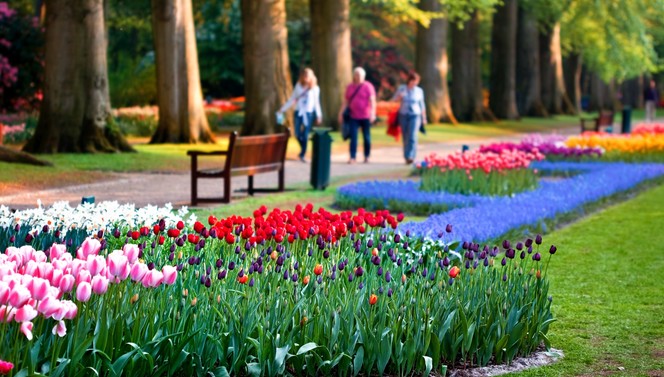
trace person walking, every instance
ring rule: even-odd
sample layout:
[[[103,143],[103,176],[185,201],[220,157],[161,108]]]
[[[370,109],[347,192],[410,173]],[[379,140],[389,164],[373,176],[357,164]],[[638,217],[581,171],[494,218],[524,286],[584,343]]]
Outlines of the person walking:
[[[649,87],[645,89],[644,93],[645,109],[646,115],[645,113],[646,122],[650,122],[654,121],[656,114],[656,108],[659,101],[659,94],[656,86],[656,82],[651,79],[649,83]]]
[[[348,162],[350,164],[356,163],[356,158],[358,138],[358,130],[362,130],[364,146],[364,162],[368,164],[371,150],[371,139],[370,130],[371,124],[376,120],[376,96],[374,86],[365,80],[366,76],[365,69],[358,67],[353,70],[353,82],[347,86],[344,99],[344,103],[339,114],[339,123],[343,125],[344,119],[343,114],[346,108],[350,109],[350,117],[349,121],[350,129],[350,158]]]
[[[414,162],[416,155],[418,132],[422,126],[427,124],[426,113],[426,109],[423,90],[418,85],[420,81],[420,76],[414,72],[410,72],[407,79],[407,84],[399,86],[392,99],[401,103],[398,113],[398,122],[401,127],[403,142],[403,151],[406,164],[411,164]]]
[[[283,113],[295,105],[295,135],[300,145],[301,149],[299,156],[300,161],[307,162],[305,158],[308,142],[308,136],[314,122],[319,125],[322,121],[322,113],[320,103],[320,89],[317,83],[317,79],[312,69],[306,67],[301,73],[299,79],[294,88],[291,96],[285,104],[279,109],[277,117],[282,117]]]

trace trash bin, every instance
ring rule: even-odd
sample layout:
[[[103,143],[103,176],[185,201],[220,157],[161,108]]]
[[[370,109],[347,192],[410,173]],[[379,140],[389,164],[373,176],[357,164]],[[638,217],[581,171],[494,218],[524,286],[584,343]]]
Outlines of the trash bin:
[[[632,109],[629,107],[624,107],[622,111],[622,127],[621,131],[623,134],[627,134],[631,132],[631,115]]]
[[[314,189],[324,190],[329,185],[330,177],[331,153],[331,147],[332,139],[329,134],[330,128],[320,127],[316,127],[312,129],[312,150],[311,173],[310,182]]]

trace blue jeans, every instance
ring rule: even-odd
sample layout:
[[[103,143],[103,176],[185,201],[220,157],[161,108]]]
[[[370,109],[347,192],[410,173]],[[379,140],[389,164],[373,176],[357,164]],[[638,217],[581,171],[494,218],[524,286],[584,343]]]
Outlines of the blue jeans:
[[[420,128],[422,120],[422,114],[400,114],[398,116],[402,132],[403,142],[404,158],[408,160],[414,160],[416,156],[417,142],[418,132]]]
[[[301,149],[299,156],[300,158],[304,158],[307,149],[308,141],[308,136],[312,126],[315,121],[315,112],[311,112],[306,114],[307,119],[307,123],[305,126],[304,118],[303,116],[299,116],[296,112],[295,117],[295,135],[300,145]]]
[[[351,119],[350,124],[350,158],[355,160],[357,152],[358,136],[358,131],[361,127],[362,131],[364,144],[364,157],[367,158],[370,156],[371,141],[370,128],[371,125],[369,119]]]

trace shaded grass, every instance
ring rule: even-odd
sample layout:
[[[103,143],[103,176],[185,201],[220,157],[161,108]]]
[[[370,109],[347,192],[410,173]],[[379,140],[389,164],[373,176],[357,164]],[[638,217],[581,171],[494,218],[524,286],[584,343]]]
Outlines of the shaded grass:
[[[664,256],[661,246],[664,242],[664,233],[655,231],[664,227],[664,185],[641,194],[634,199],[610,208],[545,237],[546,246],[550,243],[558,245],[558,254],[552,259],[548,273],[551,283],[550,292],[554,298],[553,312],[557,319],[549,334],[553,347],[564,349],[566,357],[557,364],[516,374],[520,376],[564,376],[573,375],[660,376],[664,374]]]

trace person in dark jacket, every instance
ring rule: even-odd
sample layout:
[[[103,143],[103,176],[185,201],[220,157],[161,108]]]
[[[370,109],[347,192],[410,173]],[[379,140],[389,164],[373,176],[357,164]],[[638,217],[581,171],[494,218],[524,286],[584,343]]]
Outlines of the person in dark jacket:
[[[649,87],[645,89],[644,93],[645,111],[645,117],[647,122],[650,122],[654,121],[656,114],[656,108],[659,101],[659,95],[656,84],[655,80],[650,80]]]

